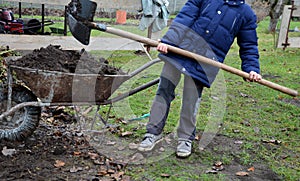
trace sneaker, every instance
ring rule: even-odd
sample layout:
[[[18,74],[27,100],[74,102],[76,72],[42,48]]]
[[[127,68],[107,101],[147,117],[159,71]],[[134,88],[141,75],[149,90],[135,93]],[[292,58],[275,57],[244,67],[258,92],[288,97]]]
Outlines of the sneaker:
[[[177,150],[176,154],[178,157],[185,158],[191,155],[192,145],[192,141],[187,139],[179,139],[178,143]]]
[[[150,133],[146,133],[143,140],[140,144],[138,148],[138,150],[143,152],[146,151],[150,151],[154,148],[156,144],[160,142],[162,140],[162,136],[161,134],[159,135],[155,135]]]

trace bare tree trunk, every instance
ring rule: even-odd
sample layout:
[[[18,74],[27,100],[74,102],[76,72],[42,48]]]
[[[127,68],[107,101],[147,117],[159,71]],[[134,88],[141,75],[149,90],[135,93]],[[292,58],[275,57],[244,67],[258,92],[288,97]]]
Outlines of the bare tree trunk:
[[[286,5],[288,4],[290,0],[270,0],[270,9],[271,7],[269,14],[270,18],[270,22],[268,30],[269,32],[274,33],[276,31],[276,27],[280,17],[282,14],[284,5]]]

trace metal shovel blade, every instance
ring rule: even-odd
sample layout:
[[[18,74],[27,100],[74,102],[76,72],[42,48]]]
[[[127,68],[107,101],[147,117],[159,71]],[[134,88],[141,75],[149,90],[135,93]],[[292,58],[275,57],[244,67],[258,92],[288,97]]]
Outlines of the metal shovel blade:
[[[68,25],[71,32],[74,37],[80,42],[85,45],[88,45],[89,43],[90,38],[91,28],[84,24],[84,21],[88,21],[92,22],[96,10],[97,4],[94,2],[87,0],[72,0],[68,5],[67,13]]]

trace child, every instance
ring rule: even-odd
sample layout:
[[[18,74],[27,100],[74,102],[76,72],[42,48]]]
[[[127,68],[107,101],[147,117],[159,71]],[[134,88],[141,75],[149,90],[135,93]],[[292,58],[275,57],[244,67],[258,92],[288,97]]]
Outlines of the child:
[[[176,17],[173,21],[167,32],[163,37],[156,49],[161,52],[159,56],[165,63],[161,73],[159,86],[151,108],[149,121],[146,127],[147,132],[144,137],[138,148],[139,151],[150,151],[162,138],[162,132],[167,119],[171,102],[175,96],[174,90],[179,82],[182,72],[184,75],[184,86],[179,125],[177,129],[178,143],[176,154],[179,157],[187,157],[191,154],[192,146],[192,142],[195,138],[196,124],[196,116],[200,102],[203,88],[205,87],[209,88],[213,82],[218,72],[217,68],[204,64],[200,64],[194,60],[169,52],[166,45],[167,44],[200,54],[216,61],[223,62],[235,38],[240,48],[239,51],[242,62],[241,69],[249,74],[248,81],[257,81],[261,80],[257,39],[256,26],[256,15],[244,0],[188,0]]]

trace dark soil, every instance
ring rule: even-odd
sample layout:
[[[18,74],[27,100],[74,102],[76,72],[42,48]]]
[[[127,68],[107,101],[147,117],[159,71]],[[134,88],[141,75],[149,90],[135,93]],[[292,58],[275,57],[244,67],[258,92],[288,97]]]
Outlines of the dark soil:
[[[184,159],[176,158],[174,151],[176,147],[174,138],[172,134],[166,135],[161,143],[155,148],[153,152],[143,153],[137,151],[132,145],[138,142],[138,139],[131,137],[124,137],[118,136],[116,128],[108,128],[106,134],[102,136],[102,142],[91,141],[83,132],[79,131],[78,125],[75,118],[68,113],[64,111],[64,107],[51,107],[43,110],[42,119],[38,128],[32,136],[22,142],[8,142],[4,141],[0,142],[0,174],[0,180],[96,180],[135,180],[125,174],[135,168],[145,170],[149,167],[155,166],[156,161],[164,163],[166,167],[170,167],[175,166],[163,160],[169,157],[176,159],[179,165],[183,165],[187,168],[186,172],[194,175],[207,174],[220,174],[225,175],[226,180],[264,181],[269,180],[282,180],[271,169],[262,162],[257,161],[253,164],[249,165],[243,165],[238,155],[242,150],[241,145],[234,139],[221,135],[216,135],[211,143],[201,152],[195,142],[192,156],[188,159]],[[219,156],[231,154],[234,159],[229,163],[221,163],[221,166],[214,165],[217,160],[212,160],[211,165],[206,163],[202,163],[208,153],[214,155]],[[156,175],[162,180],[173,175]],[[12,153],[6,156],[3,154],[7,149],[11,149]],[[146,177],[138,180],[152,180],[152,177]],[[246,173],[247,175],[236,176],[237,173]],[[251,156],[255,157],[255,152]]]
[[[59,47],[61,46],[49,45],[48,47],[37,49],[30,53],[25,55],[18,59],[14,61],[10,61],[9,63],[16,66],[29,68],[43,70],[57,71],[61,72],[70,73],[74,73],[87,74],[114,75],[124,74],[120,69],[109,65],[107,60],[103,58],[96,60],[92,57],[88,55],[88,53],[83,50],[82,51],[70,50],[64,50]],[[80,68],[77,67],[80,66]]]
[[[86,140],[82,133],[76,129],[69,126],[74,121],[73,117],[64,111],[62,107],[54,107],[43,110],[42,119],[39,127],[34,134],[22,142],[12,142],[0,141],[0,149],[3,153],[0,153],[0,180],[85,180],[121,180],[130,180],[122,171],[125,165],[114,162],[96,151]],[[7,155],[3,155],[7,149],[13,150],[13,154]]]

